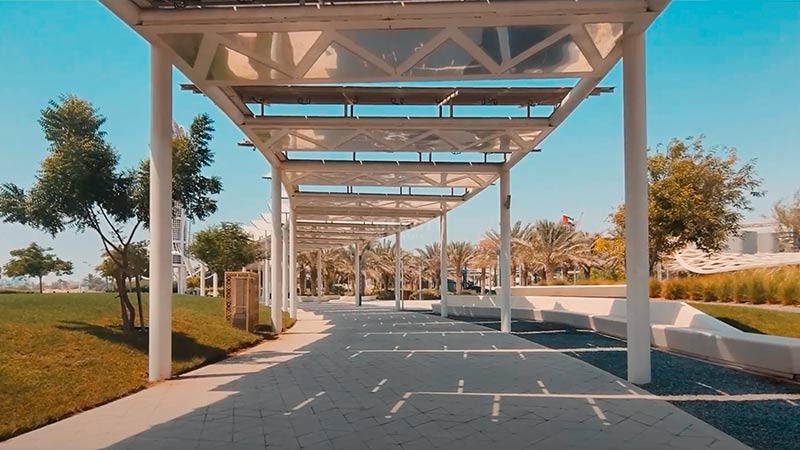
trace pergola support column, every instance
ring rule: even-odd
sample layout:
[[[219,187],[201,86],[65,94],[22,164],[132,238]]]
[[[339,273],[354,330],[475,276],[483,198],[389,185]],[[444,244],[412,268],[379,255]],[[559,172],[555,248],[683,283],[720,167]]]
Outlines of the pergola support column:
[[[287,219],[287,223],[282,225],[282,240],[283,250],[282,257],[283,269],[282,273],[283,277],[281,302],[280,306],[282,311],[288,312],[289,308],[290,287],[290,260],[289,237],[289,231],[288,216]]]
[[[499,271],[500,279],[500,324],[501,332],[511,332],[511,307],[510,302],[511,272],[511,262],[510,239],[511,235],[510,212],[511,203],[510,186],[510,178],[509,169],[504,169],[500,175],[500,248],[499,263],[500,267]]]
[[[361,247],[360,243],[355,243],[354,272],[354,300],[355,306],[361,306],[362,302],[361,301]]]
[[[395,281],[394,285],[395,295],[395,306],[396,310],[400,311],[402,309],[401,305],[402,297],[402,282],[401,259],[401,249],[400,234],[398,231],[395,235]]]
[[[150,382],[166,379],[171,376],[172,351],[171,335],[172,331],[172,238],[171,234],[172,216],[172,67],[166,51],[155,46],[151,46],[151,102],[149,203],[150,211],[150,252],[149,269],[150,277],[148,374]]]
[[[272,226],[271,247],[272,267],[271,280],[272,288],[271,311],[271,318],[274,332],[279,334],[282,330],[282,314],[281,310],[283,294],[285,291],[283,287],[283,237],[281,219],[282,219],[281,184],[281,170],[273,166],[272,170],[271,187],[271,218]]]
[[[289,275],[290,279],[290,303],[289,314],[292,319],[297,319],[298,288],[297,265],[296,259],[297,255],[296,242],[296,215],[293,210],[290,211],[289,230],[289,252],[290,256],[289,267],[290,271]]]
[[[626,35],[623,41],[624,160],[625,200],[625,242],[626,270],[627,362],[628,380],[639,385],[651,382],[650,340],[649,269],[648,214],[648,188],[646,120],[645,55],[645,41],[643,33]]]
[[[199,277],[200,281],[199,286],[199,294],[202,298],[206,296],[206,270],[205,266],[201,264],[200,267]]]
[[[447,212],[443,211],[440,217],[440,295],[441,317],[447,318],[448,314],[448,306],[447,302],[448,292],[448,276],[447,271],[448,267],[447,252],[447,220],[446,218]]]
[[[219,293],[218,292],[218,276],[215,272],[213,275],[212,273],[212,297],[218,297]]]
[[[322,250],[318,250],[317,253],[317,298],[321,301],[324,294],[323,273],[323,269],[322,265],[323,263],[322,254]]]
[[[263,297],[262,301],[265,306],[269,306],[270,302],[271,292],[271,262],[270,258],[265,258],[264,262],[263,275]],[[265,241],[265,248],[267,245]]]

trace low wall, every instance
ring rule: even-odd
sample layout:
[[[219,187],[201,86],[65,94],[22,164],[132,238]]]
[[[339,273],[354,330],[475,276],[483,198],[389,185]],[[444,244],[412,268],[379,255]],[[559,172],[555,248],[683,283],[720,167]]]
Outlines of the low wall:
[[[654,346],[677,352],[750,370],[789,378],[800,379],[800,339],[747,333],[735,328],[684,303],[655,301],[650,303],[651,321],[651,342]],[[574,297],[511,296],[511,319],[556,322],[582,329],[592,329],[604,334],[621,338],[626,338],[626,306],[625,299]],[[448,307],[451,315],[499,319],[500,314],[497,296],[448,296]],[[441,312],[440,303],[434,303],[431,308],[436,312]]]
[[[563,297],[583,297],[606,298],[626,298],[626,284],[618,285],[576,285],[554,286],[522,286],[510,287],[511,296],[540,296]]]
[[[322,297],[312,296],[300,296],[300,302],[304,303],[323,302],[328,302],[332,300],[337,300],[341,297],[337,295],[327,295]]]

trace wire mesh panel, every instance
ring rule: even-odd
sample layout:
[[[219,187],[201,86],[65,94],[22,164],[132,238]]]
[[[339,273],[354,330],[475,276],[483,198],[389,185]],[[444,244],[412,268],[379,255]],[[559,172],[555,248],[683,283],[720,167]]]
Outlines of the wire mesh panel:
[[[254,331],[259,319],[258,312],[258,301],[259,287],[258,274],[251,272],[225,272],[225,320],[237,328],[243,329],[249,332]]]

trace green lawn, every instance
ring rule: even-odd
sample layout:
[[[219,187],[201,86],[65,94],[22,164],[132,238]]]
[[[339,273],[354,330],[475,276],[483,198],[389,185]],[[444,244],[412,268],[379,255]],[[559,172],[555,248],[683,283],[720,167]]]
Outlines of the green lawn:
[[[143,388],[147,383],[147,334],[142,332],[124,333],[120,329],[119,304],[113,294],[0,294],[0,423],[0,440],[43,425],[68,415],[109,401]],[[236,329],[224,322],[222,299],[175,295],[173,303],[173,375],[223,358],[230,352],[259,343],[265,336]],[[259,314],[262,324],[271,324],[269,309],[262,306]],[[283,324],[290,325],[289,318],[285,315]]]
[[[800,338],[800,313],[775,310],[743,306],[736,306],[702,303],[691,303],[692,306],[733,326],[748,332]]]

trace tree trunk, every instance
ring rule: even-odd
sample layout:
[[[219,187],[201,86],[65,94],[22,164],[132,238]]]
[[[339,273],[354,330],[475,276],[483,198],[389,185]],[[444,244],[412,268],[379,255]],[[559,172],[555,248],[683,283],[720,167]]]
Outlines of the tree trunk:
[[[141,292],[140,280],[140,276],[138,274],[135,278],[135,282],[136,292],[138,307],[140,326],[140,330],[144,332],[144,323]]]
[[[480,294],[484,296],[486,289],[486,268],[482,266],[481,271],[481,290]]]
[[[462,277],[461,270],[461,266],[456,269],[456,291],[456,295],[461,295],[462,291],[463,278]]]
[[[120,301],[122,325],[124,331],[132,331],[135,321],[136,312],[129,300],[126,285],[126,278],[123,273],[115,276],[117,286],[118,296]]]
[[[40,294],[43,293],[43,285],[42,276],[40,276],[38,277],[39,283],[39,292]]]
[[[551,265],[545,265],[544,268],[544,280],[546,283],[550,281],[551,281],[554,269]]]

